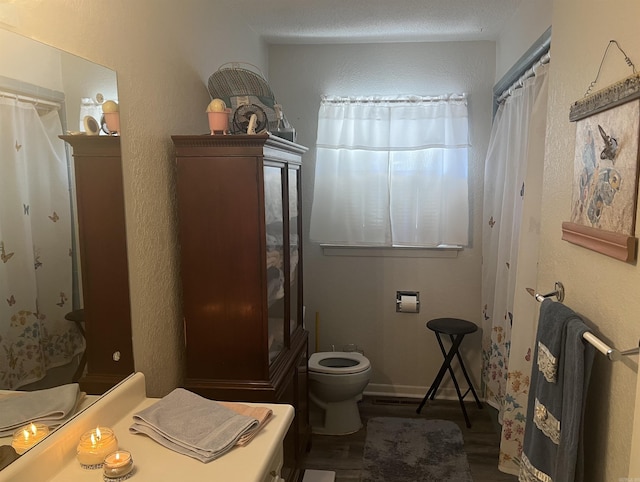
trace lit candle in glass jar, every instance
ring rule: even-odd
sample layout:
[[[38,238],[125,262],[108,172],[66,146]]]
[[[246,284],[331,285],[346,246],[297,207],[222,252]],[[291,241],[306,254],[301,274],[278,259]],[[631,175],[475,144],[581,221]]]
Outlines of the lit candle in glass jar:
[[[77,459],[83,469],[95,469],[102,468],[105,457],[109,454],[117,451],[118,447],[117,439],[111,429],[106,427],[99,427],[83,434],[77,447]]]
[[[23,453],[49,434],[49,429],[46,425],[32,423],[15,431],[13,436],[12,445],[18,455]]]
[[[123,480],[132,475],[133,465],[133,460],[130,452],[123,450],[119,450],[106,456],[104,462],[103,471],[105,479],[116,479]]]

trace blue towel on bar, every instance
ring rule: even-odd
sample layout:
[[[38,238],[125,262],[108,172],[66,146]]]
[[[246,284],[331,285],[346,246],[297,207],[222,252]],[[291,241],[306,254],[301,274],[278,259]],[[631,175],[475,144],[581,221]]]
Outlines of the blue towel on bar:
[[[205,463],[212,461],[228,452],[244,434],[256,428],[258,424],[258,419],[241,415],[217,402],[205,398],[181,388],[177,388],[165,397],[151,406],[133,415],[134,422],[129,429],[132,434],[145,434],[162,445],[174,451],[197,459]]]
[[[519,480],[523,482],[571,482],[583,480],[583,418],[586,395],[595,349],[582,336],[589,329],[575,312],[562,304],[547,299],[543,301],[540,311],[528,403],[526,428],[520,469]]]

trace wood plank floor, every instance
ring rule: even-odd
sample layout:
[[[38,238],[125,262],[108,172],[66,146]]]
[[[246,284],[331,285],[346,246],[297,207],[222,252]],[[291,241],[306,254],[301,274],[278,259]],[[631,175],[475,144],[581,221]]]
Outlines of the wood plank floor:
[[[393,399],[377,397],[366,397],[359,403],[360,413],[365,427],[354,434],[341,436],[313,435],[311,449],[304,461],[304,468],[336,471],[336,482],[353,482],[360,481],[362,466],[362,458],[366,432],[366,423],[369,418],[382,416],[449,420],[458,424],[462,431],[465,443],[465,447],[474,482],[517,482],[517,477],[500,472],[497,468],[499,448],[499,426],[492,418],[496,411],[485,404],[483,409],[478,409],[474,402],[466,404],[472,427],[467,428],[458,402],[445,400],[429,401],[419,416],[416,412],[419,400],[411,399]]]

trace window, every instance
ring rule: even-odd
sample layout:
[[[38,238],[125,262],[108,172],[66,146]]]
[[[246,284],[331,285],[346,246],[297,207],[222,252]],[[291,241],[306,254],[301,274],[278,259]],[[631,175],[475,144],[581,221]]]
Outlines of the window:
[[[465,94],[438,97],[356,98],[324,97],[319,108],[314,193],[310,226],[310,238],[318,243],[353,246],[435,247],[445,245],[467,246],[468,242],[469,216],[468,211],[468,117]]]

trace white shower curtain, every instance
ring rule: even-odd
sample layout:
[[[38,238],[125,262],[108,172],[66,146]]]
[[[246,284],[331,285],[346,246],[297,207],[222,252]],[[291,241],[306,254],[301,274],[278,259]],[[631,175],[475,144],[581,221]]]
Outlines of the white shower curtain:
[[[526,291],[527,286],[536,289],[538,248],[546,118],[548,65],[539,65],[535,71],[535,76],[524,81],[522,87],[515,90],[498,109],[494,122],[485,166],[482,289],[483,335],[483,386],[488,403],[499,410],[499,419],[502,425],[499,465],[501,471],[517,475],[523,441],[533,348],[537,323],[538,304]]]
[[[12,389],[42,379],[49,368],[66,364],[84,350],[84,341],[76,325],[63,317],[72,309],[71,218],[68,175],[64,142],[57,137],[63,132],[57,111],[49,112],[40,117],[33,104],[7,98],[0,98],[0,294],[0,389]]]

